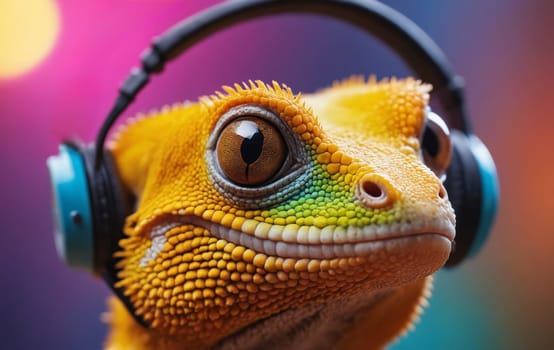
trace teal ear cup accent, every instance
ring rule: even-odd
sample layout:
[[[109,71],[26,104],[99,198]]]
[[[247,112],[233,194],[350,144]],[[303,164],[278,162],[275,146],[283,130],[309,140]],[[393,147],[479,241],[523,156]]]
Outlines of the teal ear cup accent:
[[[468,255],[473,256],[477,254],[484,244],[490,232],[497,213],[500,195],[499,183],[496,168],[492,156],[486,147],[478,137],[474,135],[469,135],[468,137],[473,154],[477,161],[480,174],[482,190],[481,203],[481,214],[476,236]]]
[[[62,143],[59,148],[59,154],[48,158],[47,165],[49,171],[51,184],[53,205],[54,232],[56,248],[59,256],[68,266],[83,268],[90,271],[94,271],[94,248],[92,212],[85,165],[81,155],[77,150]]]

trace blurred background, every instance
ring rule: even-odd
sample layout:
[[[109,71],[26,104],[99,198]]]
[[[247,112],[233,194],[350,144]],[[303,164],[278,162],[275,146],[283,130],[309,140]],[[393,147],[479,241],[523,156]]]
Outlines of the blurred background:
[[[0,218],[2,225],[0,236],[0,348],[9,349],[100,349],[107,330],[100,320],[109,291],[103,282],[79,271],[68,270],[58,259],[53,243],[49,186],[45,161],[64,137],[92,140],[116,96],[116,89],[152,38],[171,25],[217,1],[137,0],[0,0]],[[500,174],[502,202],[494,230],[482,253],[458,269],[439,272],[433,299],[417,330],[401,340],[393,349],[554,349],[554,219],[554,191],[552,151],[554,147],[553,83],[554,79],[554,2],[548,0],[428,1],[392,0],[385,2],[407,15],[432,36],[451,60],[456,71],[466,79],[468,100],[475,130],[492,152]],[[404,64],[380,43],[350,25],[325,18],[299,15],[271,17],[242,24],[209,38],[169,65],[163,75],[154,78],[125,116],[178,101],[193,100],[222,86],[250,79],[275,80],[288,84],[293,90],[309,92],[353,74],[402,77],[411,74]]]

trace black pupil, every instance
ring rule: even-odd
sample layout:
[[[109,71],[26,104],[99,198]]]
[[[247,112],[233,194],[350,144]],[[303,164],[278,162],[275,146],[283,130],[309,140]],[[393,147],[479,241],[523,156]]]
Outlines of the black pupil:
[[[438,155],[439,151],[439,141],[438,137],[434,131],[428,126],[426,126],[424,131],[422,143],[422,146],[427,152],[431,157],[435,157]]]
[[[260,130],[256,127],[255,131],[243,139],[240,150],[242,158],[247,165],[251,164],[255,162],[259,157],[261,153],[263,148],[264,136]]]

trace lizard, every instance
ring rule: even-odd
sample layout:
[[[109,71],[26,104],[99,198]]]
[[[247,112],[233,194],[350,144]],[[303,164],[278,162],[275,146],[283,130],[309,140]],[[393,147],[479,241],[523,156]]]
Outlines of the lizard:
[[[192,102],[181,103],[131,118],[114,133],[108,144],[123,184],[137,199],[136,209],[126,220],[118,256],[119,280],[117,284],[148,327],[139,325],[116,297],[111,297],[104,319],[111,327],[105,344],[106,349],[322,349],[379,349],[413,328],[430,296],[433,275],[449,257],[455,234],[455,216],[440,176],[448,165],[448,155],[429,161],[422,146],[423,130],[431,121],[428,104],[431,86],[413,78],[378,80],[373,76],[348,78],[312,94],[295,94],[287,85],[257,81],[223,87],[221,91]],[[440,141],[448,153],[448,133]]]

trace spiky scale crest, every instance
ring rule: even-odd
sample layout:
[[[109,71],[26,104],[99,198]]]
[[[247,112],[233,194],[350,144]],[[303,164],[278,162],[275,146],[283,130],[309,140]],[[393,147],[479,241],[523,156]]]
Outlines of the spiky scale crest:
[[[226,95],[219,91],[216,91],[214,95],[209,96],[213,102],[226,98],[238,97],[244,94],[254,93],[257,94],[270,94],[277,97],[298,101],[300,97],[300,94],[294,95],[291,89],[285,84],[281,85],[277,82],[273,80],[271,84],[267,84],[260,80],[250,80],[247,82],[243,82],[242,85],[237,83],[233,84],[233,86],[225,85],[222,86],[222,90],[226,93]]]
[[[388,85],[391,90],[400,89],[412,89],[422,94],[429,94],[432,89],[432,85],[424,83],[420,80],[412,77],[408,77],[404,79],[399,79],[395,77],[386,77],[378,80],[375,75],[371,75],[367,79],[363,76],[359,75],[354,75],[342,80],[338,80],[334,81],[331,87],[324,88],[318,91],[319,94],[321,92],[332,91],[339,94],[342,90],[346,90],[358,88],[367,89],[378,89]]]

